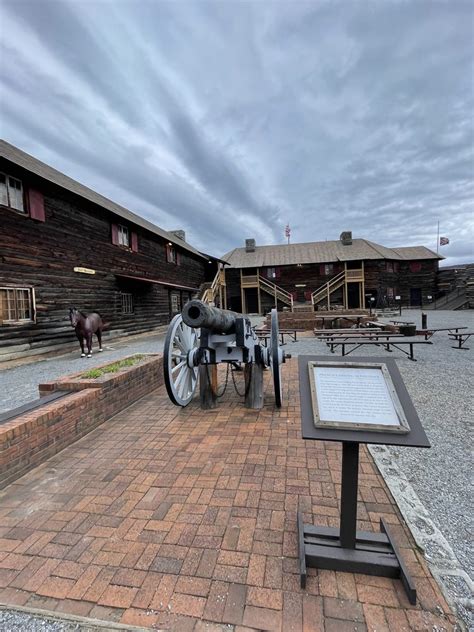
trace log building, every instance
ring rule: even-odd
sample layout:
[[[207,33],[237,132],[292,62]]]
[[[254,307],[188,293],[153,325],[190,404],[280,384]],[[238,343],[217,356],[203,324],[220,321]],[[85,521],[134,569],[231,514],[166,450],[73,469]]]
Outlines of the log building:
[[[404,306],[419,307],[433,300],[435,295],[439,260],[444,258],[424,246],[388,248],[365,239],[352,239],[352,232],[343,232],[338,241],[330,241],[270,246],[257,246],[254,239],[248,239],[244,248],[238,248],[224,255],[223,259],[229,263],[226,273],[228,307],[236,311],[265,314],[273,307],[328,309],[338,306],[347,309],[367,308],[371,304],[375,307],[387,307],[397,304],[397,296]]]
[[[168,232],[93,191],[4,141],[0,142],[0,361],[67,348],[76,340],[68,318],[68,308],[73,305],[84,312],[99,311],[114,334],[131,334],[145,332],[166,324],[190,297],[196,295],[203,283],[215,278],[219,261],[202,253],[186,242],[183,231]]]

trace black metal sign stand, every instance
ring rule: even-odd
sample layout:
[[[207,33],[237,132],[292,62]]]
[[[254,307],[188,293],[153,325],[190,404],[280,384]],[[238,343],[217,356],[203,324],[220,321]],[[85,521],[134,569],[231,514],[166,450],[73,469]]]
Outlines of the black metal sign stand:
[[[303,438],[342,441],[342,461],[340,528],[304,525],[301,513],[297,514],[298,541],[301,588],[306,586],[306,566],[324,569],[367,574],[401,579],[410,603],[416,605],[416,590],[388,526],[384,520],[380,520],[380,533],[356,530],[359,457],[359,443],[373,443],[399,445],[409,445],[415,447],[429,447],[429,443],[423,430],[394,361],[380,358],[357,358],[361,362],[382,362],[386,364],[410,425],[410,433],[403,435],[394,435],[383,432],[319,429],[314,426],[308,374],[308,361],[327,361],[328,357],[299,356],[299,367]],[[337,358],[338,361],[344,362],[344,358]]]

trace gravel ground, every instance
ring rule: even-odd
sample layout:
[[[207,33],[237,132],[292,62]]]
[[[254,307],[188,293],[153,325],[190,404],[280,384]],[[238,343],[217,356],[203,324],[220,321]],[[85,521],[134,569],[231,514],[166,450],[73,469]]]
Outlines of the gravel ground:
[[[47,618],[39,615],[32,615],[24,612],[11,610],[0,610],[0,630],[4,632],[95,632],[104,631],[104,628],[65,621],[61,621]]]

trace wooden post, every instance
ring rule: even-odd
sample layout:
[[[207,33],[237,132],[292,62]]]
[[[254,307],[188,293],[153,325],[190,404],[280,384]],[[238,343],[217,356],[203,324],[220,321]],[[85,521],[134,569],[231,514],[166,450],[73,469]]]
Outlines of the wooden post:
[[[246,408],[257,409],[263,408],[264,399],[263,392],[263,366],[254,363],[250,364],[246,363],[244,370],[244,381],[246,386],[245,405]]]
[[[200,398],[200,405],[202,410],[212,409],[217,407],[217,364],[213,364],[211,365],[199,365],[199,372]]]

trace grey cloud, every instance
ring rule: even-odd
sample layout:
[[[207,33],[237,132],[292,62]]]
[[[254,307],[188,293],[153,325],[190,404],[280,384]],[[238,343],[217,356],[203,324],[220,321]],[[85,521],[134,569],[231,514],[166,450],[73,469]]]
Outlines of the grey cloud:
[[[159,3],[43,2],[4,2],[0,11],[21,34],[20,39],[3,32],[0,81],[11,97],[2,102],[3,137],[42,158],[53,157],[56,168],[66,164],[71,175],[168,229],[184,225],[196,245],[217,255],[242,244],[245,237],[255,236],[258,243],[283,243],[285,222],[291,221],[293,242],[336,238],[343,229],[388,245],[423,244],[435,248],[437,220],[452,243],[441,252],[454,261],[472,259],[474,140],[472,68],[474,56],[472,3],[390,3],[350,4],[346,2],[296,3]],[[58,70],[34,47],[34,34],[64,70]]]

